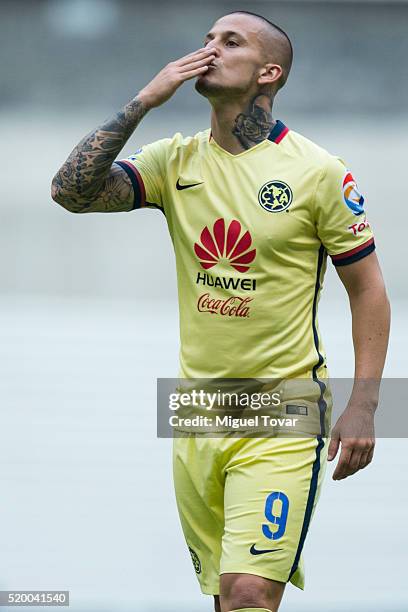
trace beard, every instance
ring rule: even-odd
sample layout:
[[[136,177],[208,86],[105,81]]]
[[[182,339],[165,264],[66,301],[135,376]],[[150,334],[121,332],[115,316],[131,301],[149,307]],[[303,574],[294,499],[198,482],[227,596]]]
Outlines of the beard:
[[[219,76],[215,79],[206,72],[202,77],[198,78],[195,83],[195,90],[201,95],[209,99],[214,98],[218,99],[229,98],[237,96],[241,96],[249,91],[253,82],[250,78],[247,83],[242,82],[239,84],[230,85],[223,83]]]

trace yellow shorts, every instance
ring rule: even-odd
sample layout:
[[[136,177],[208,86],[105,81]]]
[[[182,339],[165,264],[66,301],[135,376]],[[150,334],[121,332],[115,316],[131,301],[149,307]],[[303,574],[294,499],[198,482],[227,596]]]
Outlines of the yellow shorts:
[[[190,433],[173,439],[173,467],[176,499],[183,532],[192,558],[194,568],[203,594],[219,595],[219,576],[224,573],[248,573],[282,582],[291,582],[299,588],[304,589],[304,572],[301,554],[312,516],[319,497],[327,461],[328,439],[320,436],[300,438],[239,438],[227,435],[221,438],[215,438],[205,434]]]

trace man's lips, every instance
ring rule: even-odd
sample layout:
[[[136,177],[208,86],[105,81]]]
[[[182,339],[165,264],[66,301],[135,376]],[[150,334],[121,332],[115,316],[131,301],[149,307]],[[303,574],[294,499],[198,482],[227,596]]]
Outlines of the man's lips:
[[[204,73],[197,78],[204,78],[207,74],[208,76],[209,72],[214,70],[217,69],[217,65],[213,63],[209,63],[211,64],[208,64],[208,68],[207,72]]]

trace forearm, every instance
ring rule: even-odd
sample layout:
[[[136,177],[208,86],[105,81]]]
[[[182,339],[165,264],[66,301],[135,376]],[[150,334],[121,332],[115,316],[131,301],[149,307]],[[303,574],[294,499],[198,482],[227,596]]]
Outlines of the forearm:
[[[108,212],[131,209],[130,192],[132,186],[125,172],[112,165],[115,159],[148,110],[159,106],[168,100],[183,83],[208,71],[210,63],[215,59],[214,50],[202,48],[170,63],[158,73],[148,85],[116,115],[88,135],[77,145],[52,181],[52,198],[72,212]]]
[[[54,200],[70,208],[74,212],[80,212],[89,205],[100,193],[109,174],[112,164],[143,117],[148,109],[142,97],[137,96],[118,113],[82,139],[69,156],[52,181],[52,196]]]
[[[379,263],[375,251],[351,264],[337,267],[337,271],[349,297],[352,316],[352,330],[355,358],[355,369],[353,389],[346,408],[337,421],[331,432],[331,439],[327,459],[332,460],[336,455],[341,441],[341,455],[333,476],[335,480],[344,478],[367,466],[372,460],[375,442],[374,415],[378,402],[380,385],[388,344],[390,321],[390,308]]]
[[[352,316],[352,330],[355,358],[355,380],[350,403],[375,410],[378,400],[379,388],[387,351],[390,325],[390,307],[384,286],[380,284],[373,287],[349,293]]]

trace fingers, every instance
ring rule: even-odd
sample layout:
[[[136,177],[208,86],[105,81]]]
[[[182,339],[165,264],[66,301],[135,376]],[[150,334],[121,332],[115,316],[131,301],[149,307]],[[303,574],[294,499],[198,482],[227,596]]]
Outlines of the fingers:
[[[207,65],[200,68],[196,69],[195,70],[182,73],[183,79],[185,81],[204,73],[209,70],[208,69],[208,65]]]
[[[179,59],[174,62],[177,66],[181,67],[186,65],[190,63],[195,60],[199,60],[214,54],[214,51],[209,48],[202,48],[189,54]]]
[[[368,463],[372,463],[371,462],[373,458],[375,447],[374,442],[371,449],[368,453]]]
[[[359,469],[363,469],[364,468],[371,463],[374,453],[374,445],[371,449],[363,453],[361,457],[360,462]]]
[[[367,466],[369,462],[368,458],[369,454],[370,453],[366,452],[361,454],[358,468],[356,469],[362,469]]]
[[[343,446],[341,452],[339,460],[335,470],[333,474],[333,480],[339,480],[346,477],[349,463],[352,454],[352,450],[347,448]]]
[[[353,451],[350,458],[348,463],[346,476],[348,476],[355,473],[359,468],[360,463],[363,452],[364,451],[362,451],[358,449],[357,450],[353,450]]]
[[[329,446],[328,453],[328,461],[330,461],[334,459],[337,454],[340,442],[340,439],[338,435],[337,436],[335,432],[333,432]]]
[[[352,475],[361,469],[365,468],[372,460],[374,451],[374,440],[362,440],[355,440],[342,444],[342,450],[340,456],[339,461],[333,474],[333,480],[340,480]]]
[[[204,66],[208,66],[215,58],[215,55],[212,54],[202,59],[189,62],[190,63],[183,65],[185,66],[180,67],[180,73],[184,75],[185,72],[188,72]]]
[[[176,61],[171,62],[165,66],[139,94],[142,95],[144,102],[150,109],[161,105],[171,98],[180,86],[187,80],[205,73],[208,69],[208,65],[212,62],[215,57],[214,49],[202,48]]]

